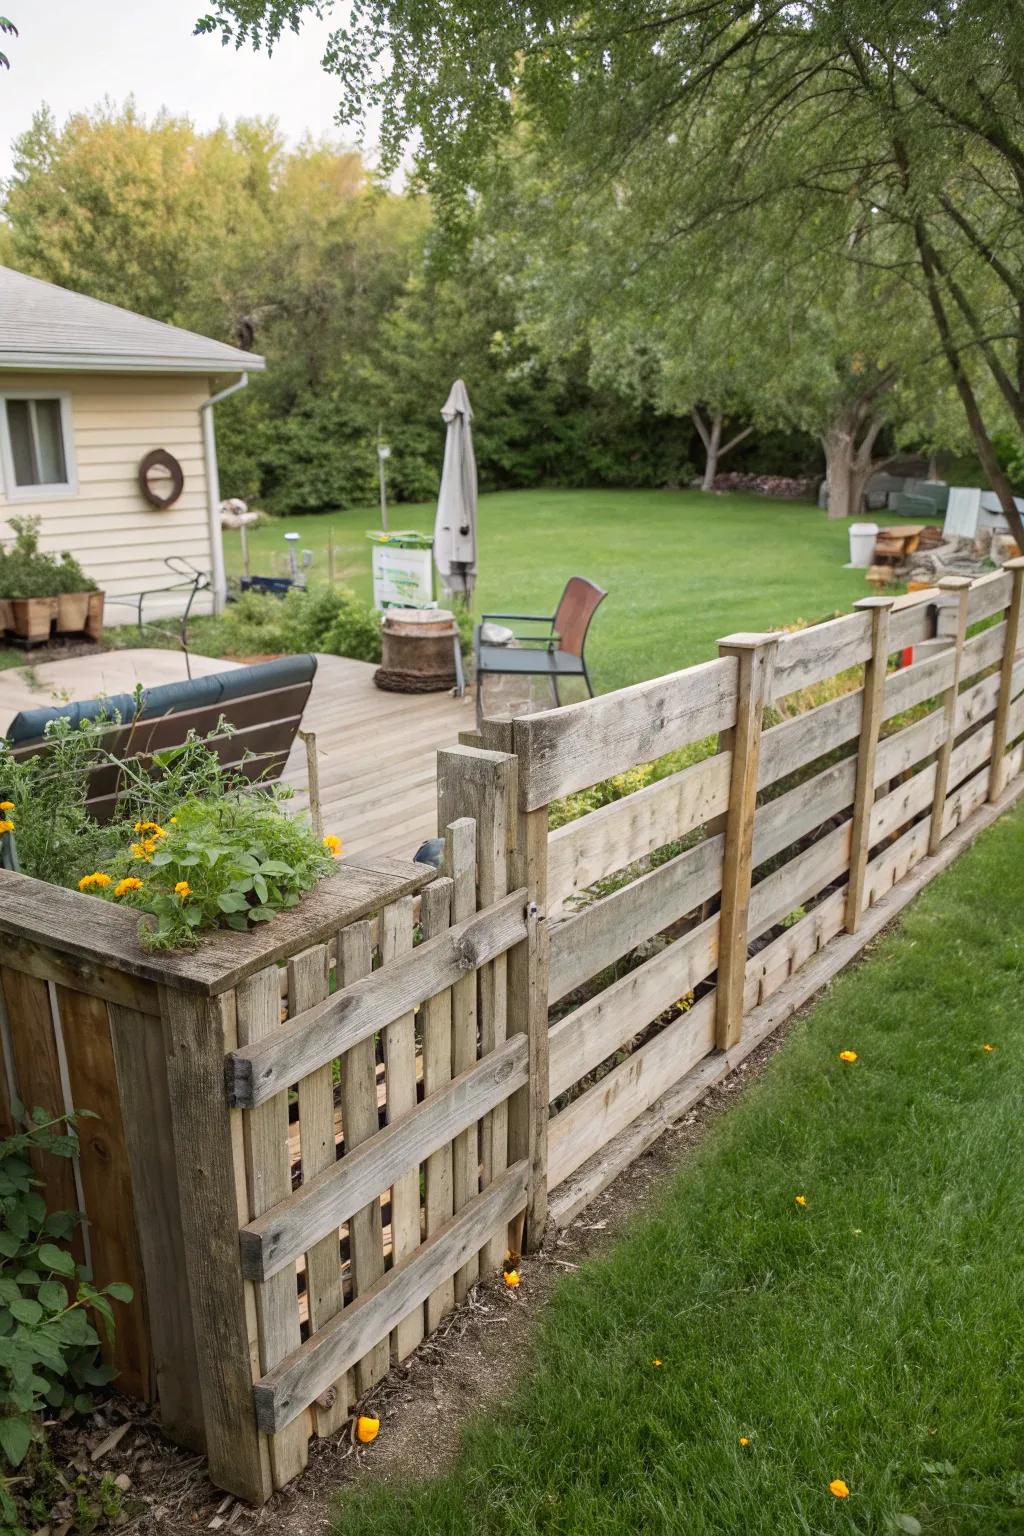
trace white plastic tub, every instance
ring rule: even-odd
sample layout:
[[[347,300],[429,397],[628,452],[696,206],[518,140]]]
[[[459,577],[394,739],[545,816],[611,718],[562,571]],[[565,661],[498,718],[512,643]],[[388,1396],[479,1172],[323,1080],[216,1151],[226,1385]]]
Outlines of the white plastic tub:
[[[850,565],[856,568],[868,568],[872,565],[874,546],[879,530],[878,525],[874,523],[858,522],[850,525],[849,531]]]

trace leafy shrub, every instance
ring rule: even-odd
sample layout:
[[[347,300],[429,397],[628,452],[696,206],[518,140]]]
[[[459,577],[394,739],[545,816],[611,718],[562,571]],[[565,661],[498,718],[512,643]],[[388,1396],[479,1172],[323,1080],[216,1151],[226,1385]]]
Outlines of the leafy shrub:
[[[8,520],[16,535],[13,546],[6,551],[0,549],[0,597],[13,598],[48,597],[96,590],[96,583],[86,576],[78,562],[66,550],[59,557],[39,550],[39,519],[31,517],[13,517]]]
[[[302,894],[312,889],[331,867],[332,856],[303,821],[284,815],[279,804],[284,792],[266,796],[258,792],[184,801],[166,827],[149,820],[135,823],[133,843],[114,852],[102,867],[82,878],[79,887],[121,904],[131,906],[155,918],[155,924],[143,924],[139,937],[148,948],[195,948],[199,932],[224,925],[240,931],[272,919],[278,912],[296,906]]]
[[[97,1290],[67,1247],[78,1218],[70,1212],[48,1212],[28,1158],[34,1153],[70,1158],[77,1153],[77,1140],[69,1127],[86,1112],[56,1119],[38,1107],[26,1121],[23,1106],[13,1105],[14,1113],[28,1128],[0,1142],[0,1459],[13,1470],[21,1465],[32,1443],[44,1439],[43,1414],[89,1411],[93,1405],[91,1389],[109,1383],[115,1372],[99,1362],[99,1339],[89,1313],[99,1318],[111,1339],[115,1324],[111,1301],[131,1301],[132,1287],[117,1282]],[[0,1520],[7,1529],[18,1524],[18,1511],[9,1480],[0,1482]]]

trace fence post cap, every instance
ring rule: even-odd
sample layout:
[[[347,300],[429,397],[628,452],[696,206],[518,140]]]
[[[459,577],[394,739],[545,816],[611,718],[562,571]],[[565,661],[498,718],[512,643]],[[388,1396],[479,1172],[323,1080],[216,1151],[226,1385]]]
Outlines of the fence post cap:
[[[937,584],[939,591],[962,591],[973,585],[972,578],[965,576],[948,575],[941,578]]]
[[[894,606],[896,599],[895,595],[870,595],[857,600],[853,603],[854,610],[871,610],[890,609]]]
[[[753,650],[778,644],[782,637],[781,632],[738,632],[722,638],[717,642],[720,651],[736,651]]]
[[[1024,555],[1020,555],[1004,562],[1003,569],[1011,572],[1024,571]]]

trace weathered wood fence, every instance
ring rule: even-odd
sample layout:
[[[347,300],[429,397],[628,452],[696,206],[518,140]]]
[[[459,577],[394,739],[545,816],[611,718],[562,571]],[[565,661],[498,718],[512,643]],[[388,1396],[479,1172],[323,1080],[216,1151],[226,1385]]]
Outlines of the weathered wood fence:
[[[537,1246],[549,1217],[561,1223],[833,974],[933,875],[1024,789],[1024,658],[1019,657],[1024,560],[997,574],[901,599],[867,599],[852,615],[791,634],[730,636],[717,661],[558,711],[486,723],[482,742],[438,754],[438,803],[446,850],[442,872],[393,860],[348,862],[298,909],[253,934],[218,934],[193,956],[148,956],[137,947],[134,916],[107,904],[0,871],[0,1113],[10,1125],[10,1101],[97,1110],[82,1126],[79,1160],[41,1168],[52,1204],[85,1211],[80,1251],[99,1280],[130,1280],[139,1300],[122,1313],[115,1356],[125,1390],[157,1400],[168,1434],[205,1450],[217,1483],[259,1502],[306,1465],[310,1435],[336,1432],[361,1396],[422,1341],[479,1277],[499,1273],[506,1247]],[[694,764],[550,832],[550,802],[710,736],[718,746]],[[790,715],[787,699],[848,673],[827,703]],[[913,664],[891,667],[911,647]]]

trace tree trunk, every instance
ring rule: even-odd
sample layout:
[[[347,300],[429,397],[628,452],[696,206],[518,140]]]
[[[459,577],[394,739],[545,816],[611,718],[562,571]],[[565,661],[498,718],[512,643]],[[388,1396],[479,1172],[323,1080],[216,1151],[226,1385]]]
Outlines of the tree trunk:
[[[726,413],[718,411],[711,416],[710,423],[706,423],[698,407],[693,407],[691,415],[705,448],[706,458],[701,487],[702,491],[713,490],[719,462],[753,431],[753,424],[743,428],[723,445],[722,436]]]
[[[855,488],[853,483],[855,454],[852,432],[845,422],[828,429],[821,438],[826,460],[826,477],[828,492],[828,516],[830,520],[844,518],[856,514],[860,507],[859,495],[854,500]]]

